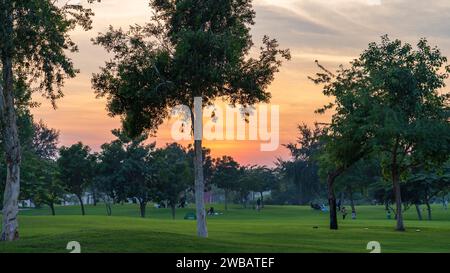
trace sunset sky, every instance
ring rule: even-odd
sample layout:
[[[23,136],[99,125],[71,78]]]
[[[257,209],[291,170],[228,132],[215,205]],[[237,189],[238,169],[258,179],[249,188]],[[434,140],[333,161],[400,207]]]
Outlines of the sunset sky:
[[[364,50],[369,42],[378,41],[381,35],[389,34],[391,38],[399,38],[405,42],[416,43],[419,38],[424,37],[428,38],[431,44],[439,46],[445,55],[450,56],[450,2],[445,0],[255,0],[256,24],[251,32],[257,46],[264,34],[277,39],[283,48],[290,48],[293,59],[284,65],[269,89],[273,96],[272,103],[280,106],[280,130],[281,144],[295,141],[297,134],[296,125],[303,122],[312,124],[316,121],[328,121],[330,116],[314,114],[314,110],[330,100],[322,96],[319,88],[308,81],[307,77],[317,71],[314,63],[316,59],[329,68],[334,70],[340,64],[346,64]],[[92,45],[90,39],[96,36],[98,32],[104,32],[109,25],[126,28],[129,24],[141,24],[149,20],[151,15],[147,0],[104,0],[93,6],[96,15],[94,19],[94,27],[90,32],[75,31],[72,36],[79,46],[80,52],[73,56],[74,64],[82,71],[76,78],[68,81],[64,89],[65,97],[58,102],[58,110],[53,110],[50,103],[44,101],[37,95],[35,99],[43,105],[33,111],[36,119],[42,119],[51,127],[60,130],[60,145],[71,145],[79,140],[92,147],[93,151],[98,151],[100,145],[113,139],[111,130],[120,127],[119,119],[107,117],[104,100],[96,98],[91,86],[90,78],[109,57],[101,47]],[[278,156],[288,158],[287,150],[281,146],[274,152],[260,152],[260,143],[256,141],[240,141],[226,142],[206,142],[213,151],[214,156],[226,154],[234,157],[243,164],[262,164],[271,165]],[[172,141],[168,129],[172,121],[168,121],[161,128],[157,138],[151,140],[161,145]]]

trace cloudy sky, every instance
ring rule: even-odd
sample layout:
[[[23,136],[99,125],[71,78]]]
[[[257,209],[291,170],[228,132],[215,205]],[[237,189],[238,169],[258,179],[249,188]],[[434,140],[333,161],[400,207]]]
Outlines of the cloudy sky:
[[[329,115],[314,115],[314,110],[326,103],[329,99],[322,96],[319,88],[310,83],[306,77],[316,72],[314,63],[316,59],[331,69],[335,68],[340,64],[345,64],[359,55],[369,42],[378,41],[380,36],[386,34],[410,43],[416,43],[419,38],[425,37],[434,45],[438,45],[446,55],[450,56],[450,1],[446,0],[255,0],[254,5],[257,14],[256,23],[252,31],[256,46],[264,34],[278,39],[282,47],[290,49],[293,57],[291,61],[285,64],[269,89],[273,95],[272,104],[280,105],[280,131],[281,143],[287,143],[296,140],[296,125],[303,122],[311,125],[315,121],[329,121]],[[96,99],[90,84],[91,75],[109,58],[102,48],[91,44],[90,39],[106,29],[109,25],[126,28],[130,24],[143,23],[149,20],[151,15],[147,0],[102,0],[102,3],[94,5],[96,15],[94,19],[94,29],[88,32],[74,31],[73,38],[79,44],[80,52],[73,56],[74,62],[81,72],[76,79],[68,81],[64,90],[66,96],[58,102],[58,110],[53,110],[50,104],[36,97],[43,105],[34,111],[36,119],[42,119],[50,126],[59,130],[61,134],[61,145],[71,145],[79,140],[97,150],[104,143],[114,139],[109,131],[120,126],[119,119],[107,117],[104,100]],[[279,156],[286,158],[289,154],[282,146],[276,152],[260,152],[260,143],[256,141],[234,142],[207,142],[207,146],[212,148],[214,157],[224,154],[231,155],[244,164],[271,164]],[[156,138],[150,140],[162,145],[171,141],[169,130],[171,122],[167,121]]]

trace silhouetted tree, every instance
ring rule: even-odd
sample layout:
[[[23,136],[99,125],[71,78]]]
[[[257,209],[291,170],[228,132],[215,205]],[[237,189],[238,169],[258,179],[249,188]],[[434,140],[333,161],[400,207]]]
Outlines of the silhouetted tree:
[[[75,195],[78,199],[80,203],[82,216],[86,214],[82,197],[86,189],[93,179],[93,165],[94,159],[90,153],[90,148],[80,142],[69,147],[61,146],[59,153],[59,157],[57,161],[59,172],[59,177],[64,184],[67,191]]]
[[[101,150],[98,156],[98,161],[95,167],[95,183],[100,195],[104,202],[107,210],[108,215],[112,215],[112,203],[124,202],[127,197],[125,184],[126,184],[125,178],[122,175],[121,171],[123,163],[126,157],[126,152],[123,146],[124,145],[120,138],[121,131],[117,130],[113,130],[113,134],[118,138],[110,143],[106,143],[101,146]]]
[[[175,219],[176,207],[191,184],[193,180],[193,171],[190,167],[186,150],[183,147],[176,143],[172,143],[161,149],[157,149],[152,155],[154,168],[156,171],[153,199],[158,202],[166,202],[171,209],[172,213],[172,218]]]
[[[111,27],[107,33],[99,35],[94,42],[105,47],[113,56],[98,75],[94,75],[93,85],[98,95],[108,98],[108,109],[111,114],[122,116],[124,130],[131,135],[138,135],[145,130],[155,133],[160,125],[168,116],[172,107],[179,105],[185,105],[191,109],[191,127],[198,120],[202,122],[202,115],[194,117],[194,99],[198,97],[202,98],[202,107],[213,103],[218,98],[226,98],[232,105],[240,104],[246,106],[269,101],[271,95],[266,91],[280,67],[282,58],[289,59],[289,51],[279,50],[277,41],[264,37],[259,58],[248,58],[253,43],[251,39],[250,28],[254,23],[255,12],[252,8],[251,0],[151,0],[150,5],[155,12],[152,22],[143,26],[133,25],[128,31],[116,30]],[[201,139],[194,139],[195,157],[195,195],[197,215],[197,232],[199,237],[207,237],[206,213],[204,203],[204,178]]]
[[[156,177],[157,169],[153,162],[152,156],[152,152],[154,152],[155,147],[155,143],[147,145],[142,142],[147,138],[147,135],[142,135],[139,137],[127,140],[123,134],[123,143],[126,157],[123,161],[119,172],[125,181],[125,191],[128,198],[133,198],[137,200],[139,204],[140,212],[141,217],[146,217],[146,207],[148,203],[152,198],[152,190],[153,190]]]
[[[310,203],[314,198],[318,196],[321,188],[319,179],[317,157],[321,147],[320,137],[323,132],[321,127],[316,123],[314,128],[309,128],[307,125],[303,124],[298,126],[299,136],[296,142],[285,145],[289,149],[291,156],[291,160],[286,161],[280,160],[277,162],[278,170],[280,173],[282,179],[288,180],[295,184],[297,188],[296,192],[298,193],[298,204],[304,205]]]
[[[233,191],[237,190],[239,187],[238,182],[239,184],[240,167],[239,163],[235,161],[232,157],[228,156],[223,156],[223,157],[215,159],[213,168],[212,183],[224,191],[225,210],[228,210],[229,194]]]

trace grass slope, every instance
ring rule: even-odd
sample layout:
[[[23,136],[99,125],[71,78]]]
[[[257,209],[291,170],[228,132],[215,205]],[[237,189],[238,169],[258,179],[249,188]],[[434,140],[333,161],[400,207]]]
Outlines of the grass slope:
[[[147,208],[148,218],[140,219],[137,205],[117,205],[113,207],[113,216],[106,217],[104,205],[86,207],[87,216],[79,216],[80,210],[77,206],[56,208],[57,216],[50,216],[48,208],[21,211],[20,222],[21,240],[10,243],[0,243],[0,252],[68,252],[65,247],[69,241],[80,241],[82,252],[250,252],[358,252],[367,253],[366,246],[369,241],[379,241],[383,252],[450,252],[450,212],[437,205],[433,207],[433,221],[418,221],[415,211],[412,207],[405,215],[407,231],[403,233],[394,231],[395,221],[386,219],[383,207],[372,206],[358,207],[358,220],[340,220],[340,230],[331,232],[328,228],[328,214],[311,210],[309,207],[283,206],[268,206],[259,213],[253,210],[234,207],[222,215],[208,218],[208,227],[210,235],[208,239],[200,239],[195,236],[195,221],[183,220],[184,214],[195,210],[191,209],[177,209],[177,219],[172,221],[169,209]]]

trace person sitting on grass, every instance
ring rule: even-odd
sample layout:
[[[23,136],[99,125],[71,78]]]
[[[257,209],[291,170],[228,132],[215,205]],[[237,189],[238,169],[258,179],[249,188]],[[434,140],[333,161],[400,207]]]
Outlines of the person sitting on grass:
[[[312,209],[317,210],[321,210],[321,209],[320,205],[316,204],[313,204],[311,201],[310,205]]]
[[[257,204],[256,208],[258,212],[260,211],[261,207],[261,200],[262,199],[258,198],[256,204],[257,202]]]
[[[214,207],[210,207],[210,208],[207,213],[207,214],[212,216],[215,215]]]
[[[344,221],[347,215],[347,211],[345,207],[342,207],[341,211],[343,219]]]

